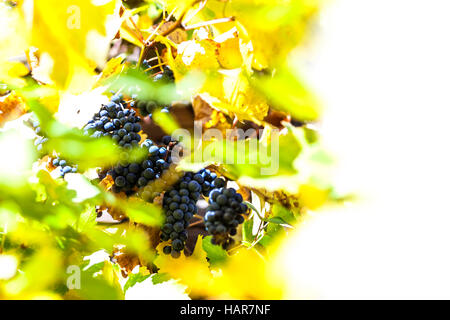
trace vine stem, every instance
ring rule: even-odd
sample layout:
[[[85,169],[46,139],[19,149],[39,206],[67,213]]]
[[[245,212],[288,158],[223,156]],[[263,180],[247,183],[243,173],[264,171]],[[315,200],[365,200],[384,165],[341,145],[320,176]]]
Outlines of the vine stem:
[[[164,37],[168,35],[174,31],[178,28],[182,26],[182,21],[189,10],[193,6],[202,0],[195,0],[188,6],[186,6],[182,12],[179,18],[166,30],[157,35]],[[143,60],[148,54],[151,49],[155,44],[156,43],[154,40],[150,42],[149,43],[150,39],[146,39],[148,40],[144,45],[143,51],[140,57],[138,64],[138,66],[140,66]]]
[[[130,32],[134,34],[143,45],[145,44],[145,42],[143,36],[141,32],[133,20],[131,16],[127,18],[130,21],[133,26],[134,30],[128,27],[124,24],[123,26]],[[122,5],[121,4],[121,9],[124,13],[126,10],[126,8]]]
[[[162,66],[166,64],[164,63],[160,63],[156,65],[155,65],[144,70],[146,72],[148,71]]]
[[[254,211],[258,216],[261,221],[263,221],[267,222],[267,219],[263,217],[262,216],[253,204],[247,201],[242,202],[244,203]]]
[[[242,243],[240,244],[239,245],[234,247],[227,251],[230,253],[233,251],[235,251],[241,248],[245,248],[245,247]]]
[[[201,220],[199,220],[190,224],[188,227],[189,228],[199,225],[204,223],[203,219]]]
[[[137,35],[141,42],[142,43],[144,43],[144,39],[142,34],[137,26],[133,20],[132,17],[129,17],[128,20],[130,21],[137,32]]]
[[[198,2],[201,2],[199,6],[192,15],[186,19],[185,23],[189,22],[194,16],[204,8],[208,0],[202,0]]]
[[[234,21],[236,19],[233,17],[227,17],[223,18],[215,19],[199,23],[184,27],[184,30],[190,30],[198,28],[216,24]]]

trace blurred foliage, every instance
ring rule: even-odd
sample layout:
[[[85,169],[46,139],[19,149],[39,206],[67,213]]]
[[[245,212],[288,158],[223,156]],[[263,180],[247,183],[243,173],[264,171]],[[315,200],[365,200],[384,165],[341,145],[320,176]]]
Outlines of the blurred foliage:
[[[34,0],[31,7],[18,0],[16,7],[0,2],[0,126],[0,271],[0,299],[116,299],[159,296],[164,291],[179,297],[202,298],[281,299],[289,281],[279,281],[278,271],[272,268],[272,253],[277,251],[308,210],[313,210],[329,202],[333,189],[328,175],[334,159],[323,149],[317,130],[304,124],[320,119],[320,104],[288,61],[289,53],[307,38],[309,28],[319,8],[318,1],[273,0],[143,1],[66,1]],[[146,202],[138,197],[123,198],[107,191],[107,187],[95,172],[116,163],[124,155],[111,139],[104,137],[95,139],[84,135],[80,128],[110,96],[110,91],[120,91],[131,87],[140,89],[135,92],[139,100],[151,100],[163,104],[183,100],[191,102],[195,118],[206,128],[217,128],[219,132],[248,127],[255,129],[252,136],[222,140],[203,136],[200,145],[195,139],[182,141],[187,155],[177,169],[193,171],[208,165],[220,174],[235,182],[237,188],[252,209],[237,236],[241,244],[228,251],[212,244],[210,236],[198,236],[192,255],[177,259],[161,254],[162,245],[156,247],[155,237],[163,220],[160,205]],[[158,62],[154,69],[167,65],[174,71],[175,82],[162,84],[151,80],[139,67],[148,53],[155,54]],[[58,155],[79,167],[79,173],[68,173],[64,179],[55,176],[43,154]],[[183,127],[172,114],[156,112],[152,120],[169,134]],[[129,219],[116,224],[105,224],[97,222],[97,209],[105,206]],[[39,121],[41,133],[49,140],[38,153],[33,143],[36,135],[25,123],[30,119]],[[142,156],[137,149],[124,156],[136,158]],[[139,59],[132,52],[140,49]],[[207,157],[195,157],[198,152]],[[80,287],[75,284],[78,274]]]

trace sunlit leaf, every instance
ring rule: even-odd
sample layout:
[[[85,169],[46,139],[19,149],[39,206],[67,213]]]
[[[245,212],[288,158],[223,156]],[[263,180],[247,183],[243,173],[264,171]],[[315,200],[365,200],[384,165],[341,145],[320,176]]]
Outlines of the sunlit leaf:
[[[0,83],[6,83],[15,86],[21,86],[25,85],[25,80],[21,78],[29,73],[29,70],[23,63],[19,62],[2,61],[0,65]]]
[[[209,237],[205,237],[202,241],[202,246],[204,251],[206,252],[208,260],[210,263],[212,267],[222,264],[226,261],[228,257],[227,253],[222,247],[217,245],[213,245],[211,242],[212,236],[207,236]]]
[[[61,88],[71,87],[75,92],[89,85],[88,78],[97,64],[102,67],[105,62],[109,42],[115,35],[119,27],[118,12],[120,1],[113,0],[100,3],[89,0],[76,1],[72,0],[65,1],[57,5],[51,0],[33,1],[33,6],[21,6],[27,23],[26,27],[31,35],[30,45],[37,47],[41,52],[49,55],[53,61],[53,66],[49,77]]]
[[[317,120],[320,114],[320,108],[317,99],[306,86],[301,79],[292,72],[292,70],[287,67],[276,69],[274,75],[257,76],[250,78],[251,85],[263,95],[267,98],[273,108],[284,111],[292,115],[293,119],[308,121]]]

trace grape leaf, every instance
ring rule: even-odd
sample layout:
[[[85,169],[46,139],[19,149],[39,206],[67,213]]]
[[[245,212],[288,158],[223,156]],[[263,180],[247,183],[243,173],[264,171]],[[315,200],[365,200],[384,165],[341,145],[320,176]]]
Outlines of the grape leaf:
[[[94,68],[98,66],[103,67],[109,46],[109,41],[113,39],[120,26],[119,11],[120,1],[116,0],[104,1],[100,4],[91,0],[67,0],[56,5],[52,0],[33,1],[33,6],[20,5],[25,17],[26,27],[30,35],[30,45],[38,48],[42,54],[48,54],[53,62],[49,75],[54,84],[61,88],[69,88],[74,91],[82,91],[90,86]]]
[[[208,236],[203,238],[202,243],[202,247],[205,252],[206,252],[207,256],[208,259],[212,267],[223,264],[227,260],[228,256],[226,251],[220,246],[216,245],[213,245],[211,242],[212,236]]]
[[[246,42],[250,42],[253,48],[253,67],[259,70],[264,68],[277,66],[284,61],[289,51],[294,47],[303,39],[308,24],[314,17],[318,7],[318,1],[278,0],[242,0],[240,1],[230,1],[224,10],[226,16],[233,16],[236,20],[236,26],[239,32],[240,37]]]
[[[151,276],[151,274],[147,274],[145,275],[140,273],[136,273],[136,274],[131,273],[128,278],[128,279],[125,284],[123,289],[125,294],[130,287],[132,287],[137,283],[143,282],[145,280]]]
[[[256,76],[249,78],[252,87],[265,97],[270,103],[273,108],[289,113],[296,120],[310,121],[317,120],[320,114],[319,104],[317,99],[300,79],[297,75],[292,72],[292,69],[285,65],[285,66],[278,68],[273,76],[272,75]]]

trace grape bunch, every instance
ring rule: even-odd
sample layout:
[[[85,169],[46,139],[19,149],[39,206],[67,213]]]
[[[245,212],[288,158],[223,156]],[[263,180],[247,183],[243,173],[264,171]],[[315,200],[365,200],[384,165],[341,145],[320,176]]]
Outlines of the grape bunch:
[[[153,112],[158,109],[160,109],[162,113],[169,113],[169,110],[170,106],[168,105],[162,105],[154,101],[150,100],[144,101],[146,100],[138,100],[134,105],[136,106],[142,116],[148,116],[152,117]]]
[[[64,178],[65,174],[70,173],[76,173],[77,171],[77,166],[71,166],[67,164],[67,161],[58,157],[54,159],[53,159],[52,163],[55,167],[59,168],[59,172],[61,177]]]
[[[223,185],[212,190],[209,195],[209,204],[205,217],[205,226],[207,231],[213,235],[212,242],[214,244],[220,244],[225,250],[234,244],[234,240],[230,237],[236,235],[238,225],[243,223],[244,219],[243,215],[248,211],[248,206],[243,201],[242,195],[236,192],[235,188],[226,188],[224,183]]]
[[[202,169],[194,175],[194,180],[196,180],[201,186],[202,191],[200,192],[204,195],[202,196],[208,197],[209,194],[212,189],[222,187],[225,185],[225,180],[221,179],[223,178],[218,178],[216,173],[212,172],[208,169]]]
[[[132,104],[139,110],[139,111],[142,116],[146,116],[148,115],[151,117],[154,111],[160,109],[164,113],[169,113],[170,104],[163,104],[155,101],[149,100],[143,101],[145,100],[139,100]],[[159,73],[153,76],[153,81],[161,84],[165,84],[170,83],[174,81],[174,75],[172,71],[168,66],[163,66],[163,72]],[[144,60],[142,64],[144,70],[151,68],[149,60]],[[148,70],[146,73],[149,74]]]
[[[189,225],[189,222],[197,211],[196,203],[200,197],[202,189],[201,185],[196,179],[197,175],[187,171],[181,179],[164,194],[163,203],[163,207],[166,216],[164,225],[161,230],[161,241],[167,241],[171,240],[171,245],[167,245],[163,249],[164,254],[171,254],[173,258],[178,258],[181,252],[184,248],[187,237],[187,233],[186,229]]]
[[[121,146],[126,149],[130,149],[137,146],[141,138],[138,133],[141,129],[141,125],[139,124],[140,118],[133,109],[127,108],[122,94],[115,94],[107,104],[102,106],[99,112],[96,113],[93,118],[88,122],[84,128],[85,134],[94,137],[109,136]]]
[[[143,161],[136,162],[124,160],[107,172],[114,180],[113,192],[118,193],[122,191],[129,195],[130,195],[136,190],[134,189],[144,187],[150,182],[148,181],[159,179],[164,170],[169,168],[171,162],[170,151],[164,146],[158,147],[152,140],[148,139],[142,143],[141,147],[148,150],[148,155]]]

